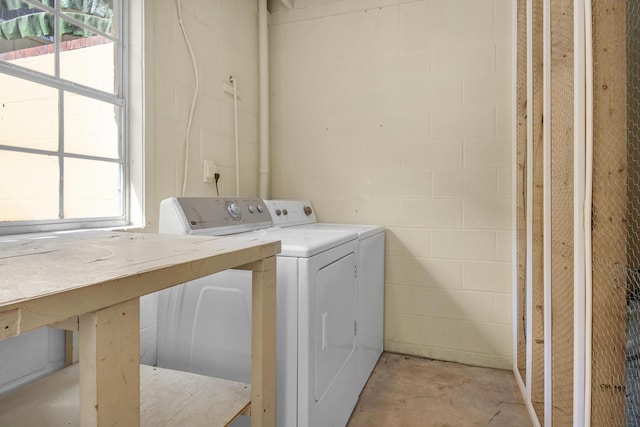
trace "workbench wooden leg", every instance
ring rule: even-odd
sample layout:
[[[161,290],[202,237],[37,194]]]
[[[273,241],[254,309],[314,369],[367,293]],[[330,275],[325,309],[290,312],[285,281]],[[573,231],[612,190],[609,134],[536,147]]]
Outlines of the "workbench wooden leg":
[[[110,426],[114,425],[138,427],[140,423],[139,360],[139,301],[138,298],[100,310],[80,316],[79,328],[80,372],[80,422],[81,426]]]
[[[65,366],[71,366],[74,362],[74,341],[73,337],[74,333],[71,331],[65,330]]]
[[[275,427],[276,367],[276,258],[271,257],[242,267],[253,271],[252,302],[252,370],[251,397],[251,427]]]

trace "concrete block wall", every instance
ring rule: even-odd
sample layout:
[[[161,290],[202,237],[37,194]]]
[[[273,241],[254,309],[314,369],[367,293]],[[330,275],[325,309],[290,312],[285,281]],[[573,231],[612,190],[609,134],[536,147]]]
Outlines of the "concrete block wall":
[[[221,175],[219,183],[220,195],[231,196],[236,194],[235,142],[233,97],[222,88],[232,75],[236,80],[241,97],[238,101],[238,124],[240,168],[240,195],[256,195],[258,190],[258,39],[257,0],[181,0],[183,21],[197,61],[200,74],[200,90],[193,119],[190,142],[187,196],[216,196],[216,185],[203,182],[204,159],[213,161]],[[193,67],[178,21],[176,2],[172,0],[145,2],[148,26],[146,34],[147,49],[152,49],[147,61],[147,116],[153,136],[146,139],[146,230],[157,231],[158,204],[163,198],[181,195],[184,169],[184,141],[195,84]]]
[[[276,198],[311,198],[321,221],[382,224],[387,228],[385,294],[385,350],[486,366],[512,368],[511,273],[511,83],[512,16],[509,0],[382,0],[345,2],[318,0],[297,3],[294,10],[279,8],[271,15],[271,80],[272,196]]]

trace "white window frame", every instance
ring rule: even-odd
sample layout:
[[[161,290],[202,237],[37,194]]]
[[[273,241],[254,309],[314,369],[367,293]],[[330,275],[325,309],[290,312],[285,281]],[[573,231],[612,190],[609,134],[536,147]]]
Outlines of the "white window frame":
[[[55,76],[32,70],[0,60],[0,73],[48,86],[58,91],[59,106],[62,107],[62,99],[66,91],[120,107],[119,128],[119,154],[118,159],[64,152],[64,112],[55,111],[59,122],[59,146],[57,151],[52,151],[0,145],[0,152],[5,151],[52,155],[60,159],[71,158],[104,161],[120,164],[121,184],[121,215],[112,217],[58,219],[0,222],[0,235],[39,232],[95,228],[107,228],[131,225],[131,180],[129,163],[130,141],[128,129],[129,119],[129,26],[125,0],[114,0],[113,15],[113,24],[117,30],[115,36],[100,31],[68,16],[60,8],[60,3],[56,2],[55,8],[48,7],[37,0],[23,0],[24,2],[53,14],[56,20],[55,28],[59,28],[58,23],[60,18],[113,41],[115,48],[115,93],[109,93],[60,78],[59,58],[60,52],[60,35],[57,30],[54,38],[55,48]],[[63,188],[60,183],[58,193],[60,216],[63,209]],[[60,180],[61,184],[64,176],[64,169],[62,166]],[[135,180],[140,185],[139,177]]]

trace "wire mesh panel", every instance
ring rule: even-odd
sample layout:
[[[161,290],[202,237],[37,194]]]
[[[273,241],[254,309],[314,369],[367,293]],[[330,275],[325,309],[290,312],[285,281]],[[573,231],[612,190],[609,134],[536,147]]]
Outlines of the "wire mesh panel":
[[[627,426],[640,426],[640,118],[640,3],[636,1],[629,1],[627,5],[625,34],[627,41],[626,45],[627,127],[627,218],[629,230],[627,240],[627,304],[626,333],[626,416]]]
[[[574,248],[574,228],[576,201],[583,197],[573,191],[585,177],[575,175],[574,155],[581,152],[574,145],[574,135],[582,135],[582,129],[575,129],[574,94],[585,89],[574,86],[574,56],[584,53],[575,51],[574,38],[584,35],[574,33],[574,0],[555,0],[550,2],[550,62],[542,64],[543,1],[518,0],[517,106],[518,110],[517,159],[517,308],[517,371],[524,378],[531,378],[526,385],[531,397],[530,402],[541,425],[570,426],[583,415],[573,412],[585,397],[587,415],[595,427],[640,426],[640,0],[592,0],[593,64],[593,167],[591,240],[591,288],[573,274],[584,254],[582,247]],[[575,389],[573,367],[581,365],[580,353],[574,354],[574,343],[581,343],[583,338],[591,338],[591,358],[587,360],[589,390]],[[574,295],[581,295],[581,289],[587,289],[587,308],[591,309],[591,323],[574,325],[574,312],[583,307],[581,301],[574,301]],[[527,6],[532,8],[532,46],[526,44],[527,22],[524,12]],[[550,275],[550,307],[545,307],[544,281],[545,267]],[[551,342],[544,342],[544,310],[549,310]],[[544,395],[545,367],[551,369],[551,395]],[[550,242],[550,266],[543,263],[543,241]],[[549,92],[543,92],[542,69],[550,70]],[[532,187],[532,216],[527,219],[527,187]],[[543,198],[543,174],[546,170],[551,174],[546,190],[551,199]],[[522,82],[531,78],[533,94],[527,94]],[[542,101],[550,102],[549,117],[543,117]],[[533,182],[527,183],[526,164],[532,166]],[[551,360],[545,365],[543,348],[551,349]],[[551,163],[544,166],[543,149],[547,149]],[[544,419],[544,403],[551,411],[552,419]],[[544,229],[543,212],[550,213],[548,227]],[[526,285],[531,286],[531,300],[527,302]],[[532,133],[526,134],[525,119],[532,128]],[[527,272],[526,257],[531,263],[531,271]],[[532,227],[527,235],[526,218]],[[526,145],[534,149],[527,157]],[[545,130],[548,138],[542,143]]]
[[[592,321],[591,418],[593,426],[640,426],[637,407],[640,403],[632,390],[638,389],[638,381],[632,377],[638,331],[627,334],[627,310],[633,311],[634,303],[635,273],[640,267],[638,259],[640,241],[638,208],[640,204],[635,201],[640,193],[640,153],[637,110],[627,109],[627,100],[630,106],[640,98],[640,81],[631,57],[637,54],[638,32],[637,24],[627,27],[625,2],[618,0],[598,0],[592,2],[593,14],[593,158],[592,249]],[[637,15],[637,5],[629,1],[629,16]],[[631,312],[629,328],[635,329],[634,314]],[[629,53],[630,60],[627,65],[627,46],[635,51]],[[634,126],[627,126],[627,113]],[[631,338],[627,352],[627,337]]]

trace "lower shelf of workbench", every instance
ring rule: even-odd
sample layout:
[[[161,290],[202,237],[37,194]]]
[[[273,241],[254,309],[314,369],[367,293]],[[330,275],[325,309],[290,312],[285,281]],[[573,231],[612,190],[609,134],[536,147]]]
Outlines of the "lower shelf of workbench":
[[[140,402],[141,426],[157,427],[182,426],[196,427],[205,426],[226,426],[239,415],[248,413],[250,406],[250,385],[226,380],[173,370],[140,365]],[[58,427],[80,426],[79,403],[78,364],[74,364],[32,383],[13,391],[0,395],[0,426],[25,427],[41,426]]]

